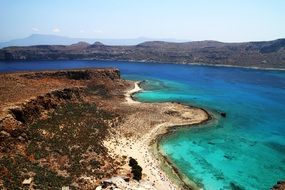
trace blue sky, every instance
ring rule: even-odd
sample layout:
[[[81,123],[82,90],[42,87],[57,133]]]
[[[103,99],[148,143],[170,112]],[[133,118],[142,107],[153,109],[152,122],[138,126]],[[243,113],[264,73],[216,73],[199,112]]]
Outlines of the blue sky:
[[[43,34],[53,34],[73,37],[96,38],[135,38],[139,37],[158,38],[156,39],[165,38],[191,40],[216,40],[230,42],[269,40],[285,37],[285,0],[0,0],[0,41],[6,41],[12,39],[25,37],[34,33]]]

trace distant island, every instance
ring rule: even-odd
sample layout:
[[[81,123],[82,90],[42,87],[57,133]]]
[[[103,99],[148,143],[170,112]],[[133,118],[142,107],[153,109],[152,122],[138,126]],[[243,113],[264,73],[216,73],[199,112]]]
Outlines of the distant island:
[[[154,62],[168,63],[189,64],[195,63],[202,64],[247,67],[269,68],[280,69],[285,69],[285,39],[279,39],[271,41],[250,42],[238,43],[226,43],[215,41],[197,41],[180,43],[160,41],[150,41],[141,43],[137,45],[112,46],[97,42],[90,44],[86,42],[81,42],[71,45],[51,45],[21,46],[13,46],[0,49],[0,60],[4,61],[19,60],[118,60],[131,61]]]
[[[130,38],[121,38],[117,39],[109,38],[77,38],[58,35],[48,34],[32,34],[24,38],[14,39],[8,41],[2,42],[0,42],[0,48],[8,47],[13,46],[20,46],[45,45],[70,45],[83,41],[91,44],[97,41],[99,41],[107,45],[136,45],[140,43],[142,43],[146,41],[158,41],[179,42],[183,42],[188,41],[190,40],[185,40],[166,38],[168,39],[162,38],[148,38],[144,37]]]

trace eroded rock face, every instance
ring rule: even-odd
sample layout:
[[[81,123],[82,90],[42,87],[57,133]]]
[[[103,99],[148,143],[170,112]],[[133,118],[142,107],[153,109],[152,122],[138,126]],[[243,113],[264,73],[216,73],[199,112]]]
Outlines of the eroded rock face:
[[[6,137],[15,137],[20,136],[18,135],[22,133],[21,132],[25,130],[25,127],[22,122],[21,122],[16,119],[11,115],[9,115],[2,120],[0,122],[2,126],[2,131],[0,131],[6,133],[10,134],[7,136],[6,134]],[[5,140],[4,135],[2,139],[3,141]]]
[[[121,115],[112,109],[114,104],[119,103],[124,97],[124,91],[128,84],[126,81],[120,79],[120,72],[116,69],[89,69],[85,70],[51,71],[24,73],[0,74],[0,96],[0,189],[17,189],[23,187],[22,180],[32,178],[31,187],[38,189],[45,189],[49,187],[53,189],[59,189],[64,186],[69,186],[73,189],[94,189],[98,184],[98,179],[111,177],[117,170],[122,160],[114,159],[109,156],[107,150],[103,145],[103,141],[109,134],[109,128],[115,128],[122,119]]]
[[[4,114],[4,117],[0,118],[0,130],[1,134],[0,137],[3,141],[7,138],[17,138],[21,136],[21,134],[25,133],[27,127],[45,114],[61,105],[66,103],[79,101],[82,97],[81,96],[82,92],[85,91],[85,87],[70,87],[65,89],[54,90],[43,95],[38,96],[17,106],[13,106],[7,109]],[[120,79],[120,73],[118,69],[90,69],[86,70],[75,70],[55,71],[35,72],[22,74],[18,75],[27,79],[36,80],[53,79],[77,81],[90,81],[94,80],[98,81],[102,80],[113,80]],[[95,85],[91,88],[88,83],[86,87],[90,89],[88,90],[98,91],[99,95],[105,95],[108,93],[108,89],[101,85]]]
[[[27,124],[33,122],[33,120],[39,117],[43,111],[48,110],[55,108],[61,103],[63,103],[69,101],[73,101],[77,100],[80,96],[79,92],[81,88],[69,88],[71,89],[66,89],[53,91],[43,96],[39,96],[36,98],[31,100],[25,104],[20,107],[12,108],[11,107],[10,112],[14,119],[24,124]]]
[[[14,107],[10,108],[7,114],[4,118],[0,120],[1,134],[10,134],[8,135],[1,135],[2,142],[9,138],[18,138],[26,132],[28,125],[32,123],[36,120],[40,118],[45,113],[57,107],[62,104],[70,102],[78,101],[80,98],[80,92],[83,89],[77,88],[69,88],[71,89],[66,89],[53,91],[43,96],[39,96],[19,106]]]

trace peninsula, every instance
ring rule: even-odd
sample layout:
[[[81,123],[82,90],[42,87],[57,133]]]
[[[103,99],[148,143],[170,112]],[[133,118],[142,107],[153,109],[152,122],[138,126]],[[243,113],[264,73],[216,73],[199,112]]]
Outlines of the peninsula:
[[[156,148],[156,139],[162,134],[166,133],[169,127],[183,125],[190,125],[200,123],[209,120],[208,112],[198,108],[185,106],[177,103],[141,103],[132,99],[131,95],[141,90],[138,82],[132,82],[121,79],[119,69],[88,69],[86,70],[71,70],[9,73],[2,73],[0,77],[1,83],[0,131],[0,171],[1,175],[0,184],[1,189],[29,188],[42,189],[55,189],[59,188],[66,189],[108,189],[112,188],[125,189],[171,189],[190,188],[191,184],[187,184],[181,180],[181,176],[174,170],[166,176],[165,172],[161,170],[161,164],[170,166]],[[142,169],[137,173],[130,165],[134,162]],[[171,175],[171,180],[167,177]]]

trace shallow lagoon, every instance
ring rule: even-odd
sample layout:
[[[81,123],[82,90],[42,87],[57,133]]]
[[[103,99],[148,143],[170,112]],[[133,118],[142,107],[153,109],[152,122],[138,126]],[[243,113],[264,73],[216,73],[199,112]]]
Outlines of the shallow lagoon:
[[[216,114],[220,112],[227,112],[227,118],[219,117],[207,125],[178,130],[162,140],[160,144],[161,149],[181,172],[208,190],[231,189],[249,189],[255,190],[268,189],[278,180],[285,179],[285,72],[222,67],[194,66],[148,63],[135,63],[112,61],[32,61],[28,62],[0,62],[0,72],[9,71],[55,69],[93,67],[119,67],[123,77],[127,79],[138,80],[146,80],[143,87],[146,91],[135,95],[138,100],[147,102],[168,101],[176,101],[205,108]]]
[[[178,75],[178,80],[160,80],[160,82],[155,82],[156,86],[149,84],[150,88],[148,92],[148,84],[144,85],[147,91],[136,96],[140,101],[177,101],[206,108],[214,113],[227,112],[227,118],[219,117],[214,121],[205,126],[191,128],[178,130],[162,140],[160,144],[160,148],[183,173],[201,186],[208,190],[229,189],[269,189],[278,180],[285,179],[285,74],[266,71],[226,68],[198,67],[192,67],[188,68],[184,68],[183,72]]]

